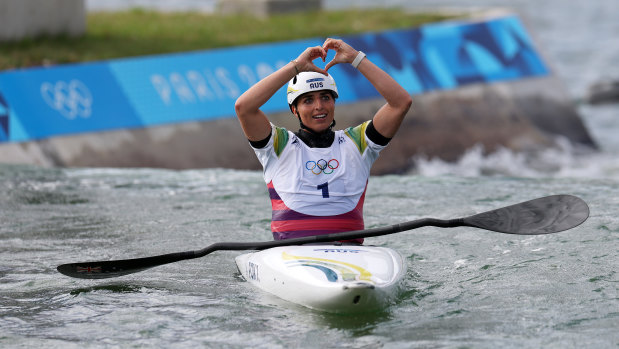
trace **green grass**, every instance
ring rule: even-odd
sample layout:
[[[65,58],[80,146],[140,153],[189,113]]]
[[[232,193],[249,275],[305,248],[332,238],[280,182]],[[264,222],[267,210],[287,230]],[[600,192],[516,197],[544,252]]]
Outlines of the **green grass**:
[[[415,27],[427,23],[453,18],[452,16],[435,13],[412,13],[396,9],[382,9],[335,11],[324,11],[299,14],[277,15],[264,19],[249,16],[235,15],[228,16],[190,12],[164,13],[139,9],[129,11],[113,12],[89,13],[87,17],[87,33],[80,38],[62,37],[45,37],[14,42],[0,43],[0,70],[25,67],[110,59],[115,58],[197,50],[316,37],[338,36],[391,29]]]

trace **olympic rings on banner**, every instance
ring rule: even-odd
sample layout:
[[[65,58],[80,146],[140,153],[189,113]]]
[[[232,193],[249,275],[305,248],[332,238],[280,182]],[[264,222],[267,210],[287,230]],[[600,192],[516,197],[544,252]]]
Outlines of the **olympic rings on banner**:
[[[323,159],[319,159],[318,161],[307,161],[305,166],[307,170],[311,171],[313,174],[318,175],[322,173],[326,174],[330,174],[340,166],[339,161],[335,159],[332,159],[328,161]]]

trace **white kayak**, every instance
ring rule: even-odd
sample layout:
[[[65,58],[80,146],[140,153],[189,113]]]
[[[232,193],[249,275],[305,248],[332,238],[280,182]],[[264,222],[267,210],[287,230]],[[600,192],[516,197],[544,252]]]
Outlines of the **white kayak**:
[[[236,263],[243,277],[258,288],[291,302],[322,311],[340,313],[369,311],[388,306],[397,295],[400,282],[404,277],[406,270],[406,265],[402,256],[394,250],[382,247],[353,245],[311,244],[276,247],[256,252],[244,254],[236,257]]]

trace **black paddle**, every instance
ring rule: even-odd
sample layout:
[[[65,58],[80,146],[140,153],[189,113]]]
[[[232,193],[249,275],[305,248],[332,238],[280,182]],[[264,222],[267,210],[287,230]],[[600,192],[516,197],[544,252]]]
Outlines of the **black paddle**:
[[[422,227],[431,226],[447,228],[454,227],[473,227],[507,234],[530,235],[555,233],[576,227],[585,221],[589,215],[589,209],[586,203],[580,198],[569,195],[555,195],[532,200],[463,218],[446,220],[427,218],[411,221],[386,227],[282,240],[259,242],[225,242],[215,243],[200,250],[190,251],[133,259],[63,264],[57,267],[58,272],[71,277],[89,279],[96,279],[116,277],[133,273],[157,266],[178,261],[202,257],[218,250],[260,250],[280,246],[295,245],[311,243],[320,243],[371,237],[391,234]]]

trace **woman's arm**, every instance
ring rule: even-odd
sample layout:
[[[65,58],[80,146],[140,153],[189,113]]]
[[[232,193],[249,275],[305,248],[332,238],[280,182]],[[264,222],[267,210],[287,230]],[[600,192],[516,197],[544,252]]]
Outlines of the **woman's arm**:
[[[373,118],[373,124],[377,131],[384,137],[391,138],[395,135],[400,126],[403,119],[412,104],[412,99],[409,93],[400,86],[394,79],[368,59],[364,58],[358,65],[357,68],[386,100],[386,104],[377,112]],[[352,63],[359,53],[359,52],[341,40],[333,39],[327,39],[323,45],[325,51],[332,49],[336,51],[335,57],[326,65],[326,70],[339,63]]]
[[[259,141],[268,137],[271,131],[270,123],[267,117],[260,109],[278,90],[292,79],[297,73],[305,71],[314,71],[322,73],[326,75],[326,70],[317,67],[313,62],[313,60],[320,57],[324,60],[326,56],[326,51],[319,46],[307,48],[299,57],[255,84],[239,97],[235,104],[235,110],[244,132],[247,138],[251,141]]]

